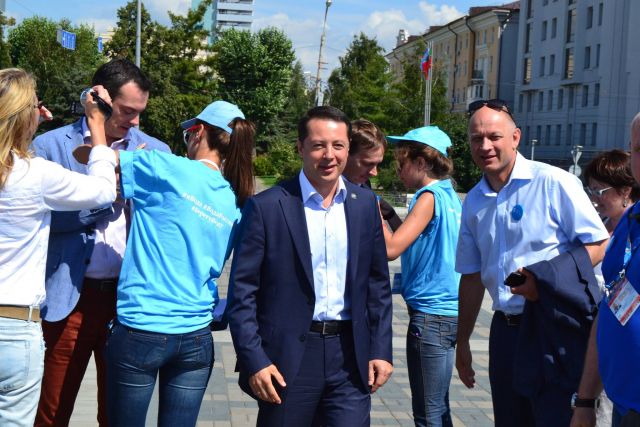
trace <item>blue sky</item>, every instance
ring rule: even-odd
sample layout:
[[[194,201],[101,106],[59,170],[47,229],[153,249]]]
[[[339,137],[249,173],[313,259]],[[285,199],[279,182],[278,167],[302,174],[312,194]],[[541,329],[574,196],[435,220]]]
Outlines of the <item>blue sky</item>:
[[[393,49],[399,28],[405,28],[411,35],[423,33],[429,26],[442,24],[466,14],[470,7],[504,3],[508,1],[466,0],[429,0],[419,1],[397,0],[392,1],[374,0],[333,0],[328,16],[326,49],[324,55],[330,69],[338,65],[338,57],[344,54],[353,36],[362,31],[370,37],[375,37],[387,51]],[[303,67],[314,75],[317,66],[319,43],[326,0],[255,0],[253,30],[275,25],[286,32],[293,43],[297,57],[303,62]],[[117,9],[126,4],[126,0],[67,0],[63,1],[41,0],[6,0],[6,14],[15,18],[19,23],[22,19],[35,15],[44,16],[54,20],[69,18],[74,24],[84,23],[93,24],[99,34],[115,24]],[[143,2],[154,20],[164,24],[169,24],[167,10],[177,13],[185,13],[191,4],[191,0],[148,0]],[[323,78],[327,78],[329,71],[323,71]]]

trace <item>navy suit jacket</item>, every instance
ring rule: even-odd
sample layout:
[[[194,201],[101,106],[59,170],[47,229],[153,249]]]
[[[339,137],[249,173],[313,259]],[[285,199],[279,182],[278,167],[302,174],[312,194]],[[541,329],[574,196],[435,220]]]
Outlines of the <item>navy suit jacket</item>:
[[[66,212],[52,211],[45,278],[46,296],[41,306],[41,315],[44,320],[52,322],[61,320],[68,316],[77,304],[83,283],[84,275],[94,247],[95,231],[95,221],[111,213],[111,208],[96,208],[96,209]],[[87,166],[77,162],[72,154],[73,150],[83,143],[82,119],[74,123],[45,133],[34,139],[32,148],[37,156],[57,163],[70,170],[85,174],[87,173]],[[164,143],[147,135],[136,128],[129,130],[130,140],[126,151],[134,151],[141,143],[146,143],[145,149],[150,150],[156,149],[170,153],[169,147]]]
[[[241,388],[251,394],[247,383],[248,377],[273,363],[282,374],[286,382],[291,382],[297,374],[304,353],[306,336],[309,332],[315,305],[315,298],[310,247],[298,176],[249,199],[244,208],[231,270],[229,305],[229,324],[239,363]],[[368,362],[374,358],[392,362],[392,305],[387,261],[381,221],[374,193],[345,181],[347,191],[345,206],[348,235],[348,258],[346,280],[346,291],[350,296],[355,355],[360,378],[366,388],[368,380]]]
[[[519,333],[515,361],[514,388],[526,396],[535,396],[546,384],[552,384],[569,391],[577,390],[582,373],[588,338],[601,296],[588,252],[582,245],[548,260],[525,267],[536,277],[539,298],[536,302],[526,301]]]

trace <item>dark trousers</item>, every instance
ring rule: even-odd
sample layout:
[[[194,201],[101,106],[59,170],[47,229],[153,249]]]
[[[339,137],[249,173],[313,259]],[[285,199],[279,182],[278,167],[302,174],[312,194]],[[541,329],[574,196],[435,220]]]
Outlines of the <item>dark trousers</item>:
[[[92,353],[96,364],[98,397],[98,421],[100,426],[107,426],[105,365],[103,353],[107,335],[107,323],[116,316],[116,289],[107,291],[84,287],[76,307],[68,317],[58,322],[42,322],[43,334],[46,346],[41,394],[35,426],[68,426],[78,392]]]
[[[259,401],[258,426],[300,426],[362,427],[370,425],[371,398],[367,388],[363,385],[358,373],[354,350],[352,333],[348,331],[339,335],[327,335],[311,332],[307,335],[305,352],[298,375],[288,382],[285,390],[278,389],[283,401],[280,405]]]
[[[545,385],[536,396],[528,397],[519,394],[513,389],[514,370],[518,368],[514,362],[519,326],[510,326],[502,315],[495,313],[491,324],[489,344],[489,374],[496,427],[526,427],[530,426],[543,427],[565,427],[569,425],[572,414],[570,407],[570,398],[575,390],[565,390],[552,384]]]

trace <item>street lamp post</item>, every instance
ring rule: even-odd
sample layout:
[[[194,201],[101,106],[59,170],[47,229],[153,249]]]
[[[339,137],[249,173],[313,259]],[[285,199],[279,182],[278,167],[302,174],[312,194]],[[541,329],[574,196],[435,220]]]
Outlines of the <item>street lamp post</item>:
[[[530,160],[534,160],[535,145],[537,145],[538,141],[537,139],[532,139],[531,141],[531,145]]]
[[[141,0],[137,0],[137,7],[136,30],[136,41],[135,62],[136,66],[140,69],[141,55]]]
[[[332,0],[326,0],[325,6],[325,10],[323,26],[320,42],[319,55],[317,70],[315,85],[315,97],[316,105],[320,105],[320,74],[323,63],[323,50],[325,42],[326,36],[326,25],[328,10],[332,3]]]

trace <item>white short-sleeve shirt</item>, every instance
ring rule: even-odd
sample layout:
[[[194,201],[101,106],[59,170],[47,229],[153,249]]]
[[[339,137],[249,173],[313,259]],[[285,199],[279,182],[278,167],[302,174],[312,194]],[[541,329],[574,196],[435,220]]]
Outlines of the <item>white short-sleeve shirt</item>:
[[[515,165],[507,184],[496,194],[484,177],[468,194],[463,204],[461,226],[456,255],[456,271],[462,274],[481,273],[481,280],[493,299],[493,309],[510,314],[520,314],[523,309],[525,299],[521,296],[512,294],[509,287],[504,284],[505,277],[519,268],[552,258],[582,244],[597,242],[608,238],[608,233],[585,192],[579,179],[566,171],[546,164],[528,160],[518,153]]]

